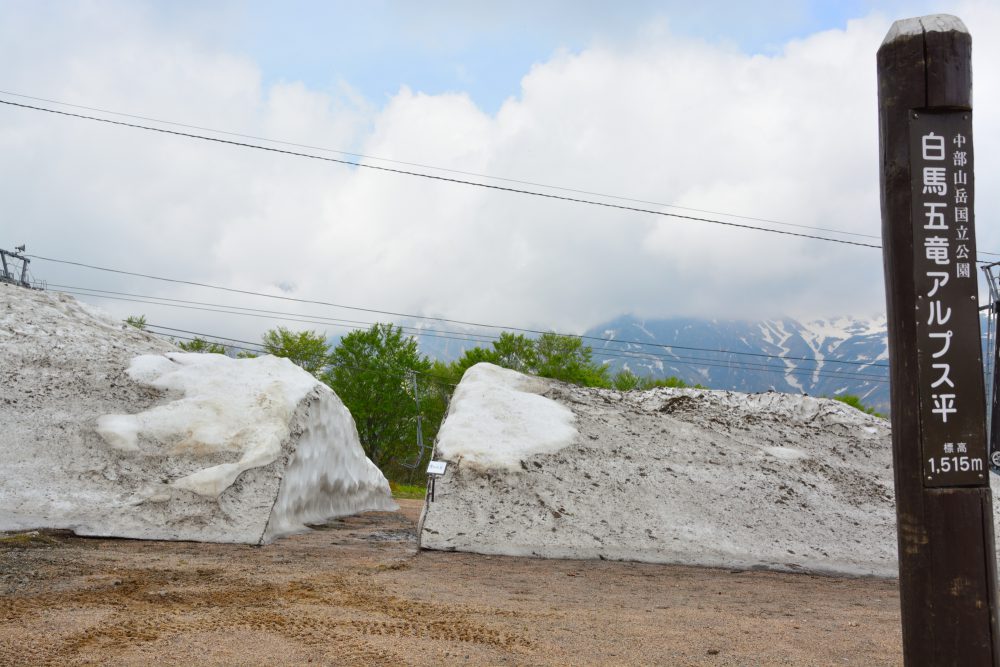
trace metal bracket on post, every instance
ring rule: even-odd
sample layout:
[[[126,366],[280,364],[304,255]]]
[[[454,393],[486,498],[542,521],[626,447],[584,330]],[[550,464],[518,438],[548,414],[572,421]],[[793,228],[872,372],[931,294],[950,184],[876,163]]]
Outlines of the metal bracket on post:
[[[4,282],[28,288],[32,288],[31,282],[28,271],[28,266],[30,262],[29,258],[22,254],[25,250],[25,245],[16,246],[14,253],[0,248],[0,282]],[[15,273],[14,263],[8,260],[15,260],[19,261],[21,265],[19,275]]]

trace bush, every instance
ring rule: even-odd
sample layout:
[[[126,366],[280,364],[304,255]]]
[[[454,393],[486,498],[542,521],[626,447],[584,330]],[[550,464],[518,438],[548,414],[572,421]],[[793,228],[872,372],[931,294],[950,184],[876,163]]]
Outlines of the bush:
[[[864,413],[882,418],[886,417],[872,408],[864,405],[858,396],[849,394],[842,394],[837,396],[832,396],[833,399],[850,406]]]

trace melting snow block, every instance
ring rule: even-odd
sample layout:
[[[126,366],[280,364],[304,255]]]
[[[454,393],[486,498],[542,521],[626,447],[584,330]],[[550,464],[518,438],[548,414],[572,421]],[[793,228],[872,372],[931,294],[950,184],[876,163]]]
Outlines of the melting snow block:
[[[365,511],[397,509],[384,476],[364,455],[349,411],[330,389],[287,360],[268,356],[238,360],[219,355],[183,353],[154,337],[99,317],[68,297],[4,288],[0,292],[0,368],[5,381],[0,389],[0,409],[5,429],[0,445],[6,473],[0,478],[0,530],[48,527],[73,529],[77,534],[259,544],[334,517]]]
[[[606,559],[885,576],[896,575],[896,540],[888,422],[831,400],[775,393],[754,394],[688,389],[660,389],[628,393],[579,387],[528,377],[484,363],[469,368],[458,387],[436,444],[435,458],[450,462],[443,476],[436,480],[435,501],[426,503],[419,536],[422,548],[520,556]]]

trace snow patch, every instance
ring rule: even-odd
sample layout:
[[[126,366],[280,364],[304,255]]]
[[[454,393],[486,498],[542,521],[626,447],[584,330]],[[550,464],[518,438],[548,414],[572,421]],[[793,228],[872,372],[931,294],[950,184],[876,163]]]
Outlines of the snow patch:
[[[249,359],[232,359],[221,354],[169,353],[165,355],[143,355],[133,360],[127,372],[138,383],[157,389],[180,392],[181,398],[133,415],[107,415],[98,419],[97,432],[108,444],[116,449],[143,453],[142,442],[149,455],[161,455],[165,450],[186,452],[208,459],[221,452],[238,452],[239,461],[210,466],[172,481],[171,486],[215,499],[246,470],[275,462],[281,450],[281,443],[288,435],[288,423],[297,405],[318,382],[287,359],[265,356]]]
[[[453,396],[447,419],[439,431],[436,450],[441,459],[460,460],[465,464],[484,469],[492,468],[513,470],[518,469],[522,460],[533,455],[554,452],[572,443],[578,434],[573,425],[575,418],[571,410],[539,394],[548,389],[548,382],[487,363],[478,363],[467,370]]]
[[[801,450],[790,447],[774,446],[765,448],[765,452],[775,458],[785,460],[796,460],[806,458],[807,454]]]

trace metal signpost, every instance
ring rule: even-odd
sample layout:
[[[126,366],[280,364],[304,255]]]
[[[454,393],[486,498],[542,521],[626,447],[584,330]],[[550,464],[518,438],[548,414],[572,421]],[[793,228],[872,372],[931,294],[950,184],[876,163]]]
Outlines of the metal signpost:
[[[896,498],[904,659],[907,665],[1000,665],[992,504],[986,434],[973,207],[974,195],[971,90],[971,37],[959,18],[937,15],[895,22],[878,52],[878,69],[883,245],[889,324],[893,454]]]

